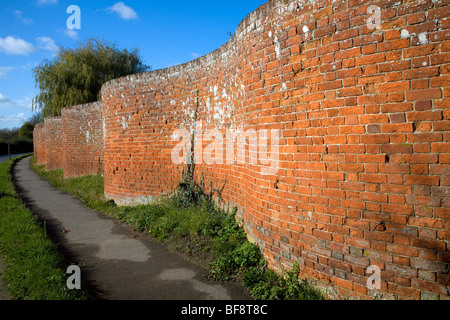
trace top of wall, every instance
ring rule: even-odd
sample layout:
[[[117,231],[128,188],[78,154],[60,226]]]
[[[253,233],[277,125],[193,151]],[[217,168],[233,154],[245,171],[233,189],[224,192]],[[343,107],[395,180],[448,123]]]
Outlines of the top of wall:
[[[304,7],[310,6],[309,10],[313,10],[316,0],[302,0],[298,1],[288,0],[270,0],[246,16],[237,27],[235,34],[231,37],[229,41],[216,50],[206,55],[186,63],[163,69],[137,74],[127,76],[109,81],[102,86],[102,91],[119,84],[123,82],[146,81],[172,77],[177,76],[186,71],[190,71],[202,68],[206,68],[215,64],[217,59],[221,57],[226,58],[235,53],[236,44],[244,38],[244,36],[251,32],[264,32],[263,19],[271,12],[279,8],[279,14],[284,13],[283,7],[293,10],[295,5],[297,10]]]
[[[44,123],[57,122],[61,121],[62,120],[61,117],[47,117],[44,119]]]
[[[61,112],[62,116],[65,112],[69,112],[70,111],[75,110],[79,111],[84,110],[87,108],[102,108],[102,103],[101,101],[97,101],[95,102],[87,103],[69,107],[66,107],[61,110]]]
[[[98,107],[102,107],[102,103],[101,101],[98,101],[94,102],[85,104],[77,105],[63,108],[62,111],[63,112],[66,110],[80,110],[91,107],[92,108]]]

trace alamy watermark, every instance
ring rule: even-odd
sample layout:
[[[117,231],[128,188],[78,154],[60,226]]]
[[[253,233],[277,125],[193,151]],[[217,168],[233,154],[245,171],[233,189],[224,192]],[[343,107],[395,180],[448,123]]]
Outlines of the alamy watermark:
[[[367,24],[368,29],[373,30],[381,30],[382,26],[381,25],[381,10],[380,6],[372,5],[368,7],[367,14],[369,14],[370,15],[368,19]]]
[[[66,274],[70,274],[66,282],[67,288],[70,290],[80,290],[81,288],[81,271],[80,267],[75,265],[70,265],[72,266],[69,266],[66,272]]]
[[[187,129],[179,129],[174,132],[172,136],[172,141],[177,141],[181,140],[173,149],[171,155],[172,162],[177,165],[184,164],[197,164],[218,165],[222,164],[237,165],[252,164],[250,165],[260,166],[260,172],[264,175],[273,175],[277,173],[279,169],[280,155],[280,147],[281,131],[277,129],[269,130],[265,129],[259,130],[249,129],[245,131],[239,130],[228,129],[224,132],[218,129],[211,129],[203,130],[203,125],[201,121],[197,121],[194,132]],[[194,146],[192,149],[192,142],[194,142]],[[205,148],[202,147],[207,144]]]
[[[75,29],[80,30],[81,28],[81,10],[79,6],[75,5],[71,5],[67,8],[66,12],[67,14],[71,14],[67,20],[66,24],[68,29],[70,30],[74,30]]]
[[[368,289],[373,290],[373,289],[380,290],[381,288],[381,268],[375,265],[371,265],[367,270],[367,273],[372,275],[367,279],[366,285]]]

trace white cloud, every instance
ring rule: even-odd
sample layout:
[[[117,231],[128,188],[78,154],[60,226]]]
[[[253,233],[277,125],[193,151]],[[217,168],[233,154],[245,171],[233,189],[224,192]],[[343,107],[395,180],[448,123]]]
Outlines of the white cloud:
[[[14,100],[0,93],[0,128],[12,128],[23,125],[27,121],[33,110],[32,107],[32,98],[28,97],[24,97],[23,99]]]
[[[5,38],[0,38],[0,52],[4,52],[8,55],[27,55],[31,52],[35,51],[35,49],[33,45],[22,39],[13,37],[9,36]]]
[[[13,70],[15,68],[11,66],[0,66],[0,80],[1,78],[5,78],[7,77],[7,73]]]
[[[13,102],[16,107],[23,110],[27,111],[31,111],[33,110],[33,106],[32,105],[33,99],[29,97],[24,97],[23,99],[15,100]]]
[[[4,107],[17,109],[18,108],[25,111],[30,111],[34,108],[32,108],[32,103],[33,99],[29,97],[24,97],[23,99],[13,100],[6,96],[0,93],[0,106]]]
[[[35,39],[38,43],[38,48],[42,49],[43,50],[51,51],[54,54],[56,54],[59,49],[54,40],[48,37],[39,37]]]
[[[113,6],[106,9],[108,11],[117,13],[122,19],[127,20],[133,19],[137,19],[138,17],[137,13],[130,7],[125,5],[123,2],[118,2]]]
[[[16,126],[20,126],[28,120],[28,118],[24,113],[20,113],[16,115],[11,114],[6,116],[2,115],[0,115],[0,127],[5,128],[3,127],[7,127],[11,128]]]
[[[23,13],[21,11],[17,10],[15,10],[14,13],[15,17],[19,20],[24,24],[26,25],[32,23],[33,21],[34,20],[23,17]]]
[[[64,32],[65,35],[76,41],[77,39],[78,41],[78,33],[74,30],[68,29],[67,28]]]
[[[37,4],[40,5],[50,5],[57,4],[58,2],[58,0],[37,0]]]
[[[200,55],[198,53],[192,52],[191,55],[192,58],[196,59],[200,57]]]
[[[5,104],[11,102],[11,100],[7,97],[0,93],[0,104]]]

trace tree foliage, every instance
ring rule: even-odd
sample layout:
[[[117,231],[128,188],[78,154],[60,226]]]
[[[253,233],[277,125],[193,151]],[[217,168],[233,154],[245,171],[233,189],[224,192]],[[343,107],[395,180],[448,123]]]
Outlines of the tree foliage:
[[[52,116],[60,116],[62,108],[101,100],[101,88],[103,84],[111,80],[132,74],[147,72],[151,68],[142,62],[138,49],[129,50],[125,49],[119,50],[115,44],[92,38],[79,44],[77,48],[61,48],[58,52],[56,57],[51,61],[45,60],[33,70],[36,86],[40,91],[33,101],[33,108],[42,110],[43,117]]]
[[[41,112],[38,112],[34,114],[29,118],[28,122],[32,124],[34,129],[35,126],[43,121],[42,114]]]
[[[29,139],[33,139],[33,134],[34,126],[31,122],[27,121],[28,122],[25,122],[19,130],[18,134],[19,138]]]

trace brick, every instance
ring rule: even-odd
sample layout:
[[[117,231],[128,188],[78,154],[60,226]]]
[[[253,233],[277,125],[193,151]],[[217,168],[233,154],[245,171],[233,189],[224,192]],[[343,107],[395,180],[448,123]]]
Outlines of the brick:
[[[432,108],[432,104],[431,100],[426,100],[422,101],[417,101],[415,104],[415,110],[418,111],[423,111],[430,110]]]
[[[450,219],[450,208],[436,208],[435,210],[435,214],[437,218],[446,219]]]
[[[438,132],[434,133],[419,133],[409,134],[408,137],[408,141],[411,142],[435,142],[442,141],[443,138],[441,133],[436,133]]]
[[[418,249],[405,246],[394,245],[392,244],[388,244],[386,247],[386,251],[392,253],[404,256],[415,257],[419,256],[418,255]]]
[[[395,285],[389,285],[391,291],[397,295],[398,295],[401,300],[402,295],[404,297],[410,297],[410,299],[414,299],[418,300],[420,297],[420,292],[419,290],[408,287]]]
[[[404,71],[404,79],[406,80],[422,78],[429,78],[434,77],[439,75],[439,71],[438,67],[430,67],[428,68],[421,68],[410,70],[408,70]]]
[[[388,51],[406,48],[410,46],[410,42],[409,39],[394,39],[396,40],[387,41],[383,42],[378,45],[379,50],[377,51],[381,52],[384,51]]]
[[[444,296],[448,295],[448,290],[446,285],[428,282],[420,279],[412,279],[412,287],[415,288],[425,291],[429,292],[433,292]]]
[[[440,111],[419,111],[415,112],[411,112],[407,113],[407,121],[411,122],[414,121],[431,121],[442,120],[442,112]]]
[[[408,48],[403,49],[403,58],[405,59],[409,59],[411,58],[424,56],[431,55],[437,53],[439,53],[439,45],[437,44],[427,44],[429,45],[425,45]]]
[[[422,248],[439,251],[445,251],[446,249],[446,243],[443,241],[431,240],[427,239],[415,238],[417,239],[413,239],[411,245],[415,247]]]
[[[385,204],[382,206],[383,212],[391,213],[395,213],[405,215],[412,215],[413,213],[413,207],[408,205],[387,204],[386,204]]]
[[[419,12],[414,14],[408,15],[408,24],[411,25],[418,23],[424,22],[426,21],[426,17],[424,12]]]
[[[439,185],[439,177],[422,175],[412,175],[410,176],[406,176],[405,179],[406,184],[415,185],[427,185],[434,186]]]
[[[430,87],[433,88],[441,88],[448,87],[448,83],[450,83],[450,75],[443,75],[435,77],[434,77],[430,79]]]
[[[383,134],[379,134],[375,135],[362,135],[361,138],[361,142],[367,144],[382,144],[389,143],[390,139],[389,135]]]
[[[386,60],[385,54],[383,53],[379,53],[371,55],[362,57],[360,57],[356,58],[356,66],[360,66],[378,63],[383,62]]]
[[[407,101],[420,100],[433,99],[437,99],[442,98],[442,92],[440,88],[435,88],[435,89],[415,90],[406,92],[406,99]]]
[[[335,57],[336,55],[336,60],[341,60],[351,58],[353,58],[361,55],[361,49],[358,47],[350,49],[344,50],[343,50],[336,52]]]
[[[440,65],[448,63],[450,63],[450,52],[448,53],[443,53],[434,55],[430,57],[431,65]]]
[[[417,164],[418,163],[432,164],[438,162],[438,156],[433,154],[414,154],[410,155],[404,155],[403,158],[403,163]]]
[[[390,115],[390,119],[391,123],[405,123],[406,121],[406,117],[404,113],[399,113],[401,114],[394,114]]]
[[[414,132],[414,127],[412,123],[394,123],[392,124],[384,124],[381,126],[382,132],[383,133],[391,133],[402,132],[407,133]]]
[[[402,81],[400,82],[393,82],[382,84],[379,85],[379,93],[384,93],[399,92],[403,92],[410,89],[410,82],[408,81]]]
[[[357,96],[362,94],[362,88],[360,87],[350,87],[352,88],[348,88],[338,89],[337,91],[338,97],[344,97],[353,96]]]
[[[432,146],[432,152],[435,153],[450,153],[450,142],[446,143],[433,143]]]
[[[443,223],[441,220],[432,218],[416,217],[411,217],[410,220],[410,225],[413,226],[425,227],[441,229],[443,228]]]

